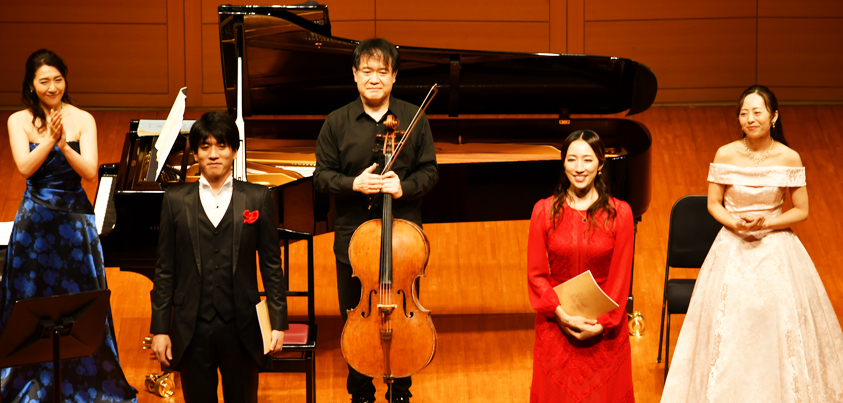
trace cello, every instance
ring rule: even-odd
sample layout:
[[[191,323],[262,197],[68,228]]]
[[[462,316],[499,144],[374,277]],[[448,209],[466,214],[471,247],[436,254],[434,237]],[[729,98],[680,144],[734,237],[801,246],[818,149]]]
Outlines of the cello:
[[[429,243],[423,231],[418,225],[406,220],[392,218],[392,195],[384,195],[382,204],[383,210],[382,219],[369,220],[358,227],[352,236],[349,246],[349,258],[353,271],[353,276],[360,279],[362,286],[361,299],[356,308],[350,310],[341,337],[341,350],[348,364],[360,373],[373,378],[383,378],[388,385],[396,378],[407,377],[423,369],[432,361],[436,348],[436,334],[429,311],[420,305],[414,284],[423,276],[429,255]],[[383,149],[386,162],[381,174],[388,172],[421,115],[438,90],[434,84],[405,133],[396,130],[400,122],[392,115],[387,116],[384,124],[387,129]],[[396,133],[402,135],[401,142],[395,143]]]

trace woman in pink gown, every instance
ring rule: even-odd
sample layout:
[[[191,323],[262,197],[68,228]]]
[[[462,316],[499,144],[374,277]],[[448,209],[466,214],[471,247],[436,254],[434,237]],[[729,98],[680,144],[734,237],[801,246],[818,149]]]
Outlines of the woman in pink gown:
[[[589,129],[572,133],[563,144],[565,173],[553,196],[536,202],[531,219],[528,246],[528,278],[530,302],[536,311],[535,340],[531,402],[579,402],[624,403],[634,401],[632,380],[630,347],[626,322],[625,306],[629,291],[633,249],[633,219],[629,204],[609,196],[607,183],[601,171],[605,160],[604,147],[598,135]],[[602,290],[621,306],[594,320],[569,315],[563,311],[553,288],[589,269]]]
[[[709,171],[709,211],[724,227],[715,240],[699,274],[693,296],[675,350],[661,401],[666,403],[699,402],[727,403],[732,402],[810,402],[843,403],[843,332],[814,265],[800,241],[789,228],[808,218],[808,197],[804,167],[798,154],[785,144],[776,97],[764,86],[752,86],[744,92],[738,104],[738,115],[745,137],[719,148]],[[793,208],[783,213],[782,207],[786,192],[790,192]]]

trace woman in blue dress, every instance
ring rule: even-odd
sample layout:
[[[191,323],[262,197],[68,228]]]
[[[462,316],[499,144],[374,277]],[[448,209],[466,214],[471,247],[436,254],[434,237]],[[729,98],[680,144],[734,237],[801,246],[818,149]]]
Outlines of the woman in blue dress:
[[[71,105],[66,84],[67,69],[61,59],[51,51],[42,49],[28,57],[22,92],[26,108],[11,115],[7,122],[12,154],[17,168],[27,180],[27,187],[16,215],[7,253],[5,273],[0,281],[0,332],[5,327],[13,304],[17,300],[107,289],[101,249],[96,229],[93,208],[81,185],[81,179],[92,180],[97,176],[97,137],[95,121],[90,114]],[[62,361],[61,400],[71,402],[110,402],[137,401],[135,389],[127,382],[119,363],[110,309],[106,321],[104,342],[95,354],[89,357]],[[0,399],[4,402],[44,402],[53,400],[53,363],[43,363],[17,367],[0,369]]]

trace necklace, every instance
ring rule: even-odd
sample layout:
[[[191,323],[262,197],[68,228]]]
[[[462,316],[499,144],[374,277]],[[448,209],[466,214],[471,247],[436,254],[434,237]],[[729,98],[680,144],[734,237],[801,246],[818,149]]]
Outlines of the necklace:
[[[587,209],[585,214],[582,213],[569,203],[569,207],[582,217],[582,222],[585,223],[587,222]],[[574,205],[578,204],[575,196],[569,193],[568,198],[569,196],[571,203],[572,201]],[[591,193],[590,191],[589,194],[585,197],[590,197]],[[579,200],[583,200],[587,198],[581,198],[583,199],[579,199]]]
[[[586,215],[583,214],[578,210],[572,208],[572,209],[579,214],[582,218],[582,222],[584,223],[588,222],[587,221]]]
[[[751,152],[749,151],[748,146],[746,141],[746,137],[744,137],[745,152],[748,157],[749,158],[754,161],[755,165],[755,167],[758,167],[758,164],[766,159],[767,159],[775,141],[774,139],[771,139],[771,143],[770,146],[763,156],[764,157],[753,157]]]

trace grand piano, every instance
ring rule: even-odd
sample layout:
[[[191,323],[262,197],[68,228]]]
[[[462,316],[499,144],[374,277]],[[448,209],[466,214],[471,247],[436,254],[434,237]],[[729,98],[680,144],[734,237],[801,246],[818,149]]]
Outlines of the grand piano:
[[[610,178],[612,195],[630,203],[636,223],[647,210],[650,202],[650,133],[645,126],[632,120],[594,117],[580,118],[576,115],[636,114],[648,110],[656,96],[657,80],[651,70],[641,63],[618,57],[478,51],[399,46],[402,67],[392,94],[410,102],[420,104],[432,84],[439,83],[439,93],[427,110],[441,174],[438,184],[423,200],[424,223],[514,220],[529,219],[534,202],[550,195],[562,172],[561,144],[570,132],[588,128],[600,133],[607,146],[607,161],[603,172]],[[239,111],[244,116],[248,180],[269,185],[278,204],[279,228],[317,235],[332,230],[329,198],[313,191],[314,143],[326,115],[359,96],[350,73],[352,51],[358,42],[332,36],[327,5],[310,4],[291,6],[222,6],[218,8],[222,68],[228,112],[235,117]],[[155,181],[148,181],[149,151],[155,137],[142,135],[135,120],[127,133],[120,162],[102,168],[100,173],[111,185],[101,185],[102,201],[96,202],[99,216],[108,211],[101,239],[106,264],[153,278],[163,188],[197,180],[197,172],[186,139],[178,138],[168,158],[162,175]],[[242,59],[242,86],[238,86],[238,58]],[[238,91],[242,96],[242,110],[237,110]]]

